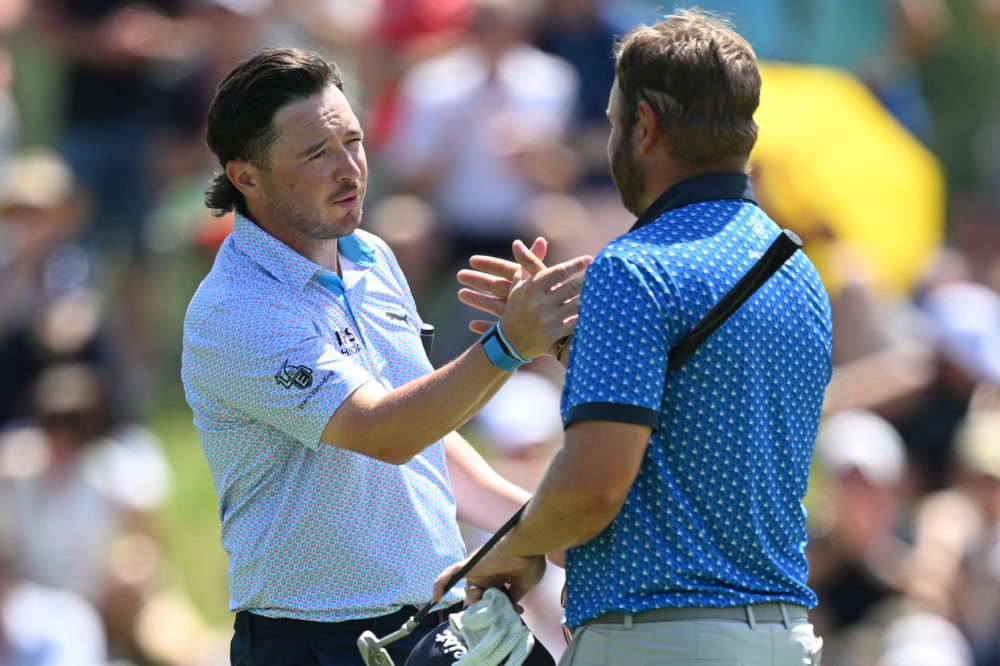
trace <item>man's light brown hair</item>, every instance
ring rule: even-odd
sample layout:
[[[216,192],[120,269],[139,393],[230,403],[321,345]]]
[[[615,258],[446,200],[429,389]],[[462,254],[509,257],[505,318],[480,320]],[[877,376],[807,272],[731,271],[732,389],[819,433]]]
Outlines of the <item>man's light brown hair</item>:
[[[660,124],[661,132],[670,155],[691,165],[702,167],[747,158],[757,138],[757,127],[753,115],[759,103],[761,81],[754,52],[749,43],[735,32],[728,21],[696,10],[682,10],[653,26],[638,26],[621,39],[615,46],[616,72],[620,97],[620,122],[627,137],[637,121],[638,102],[645,100],[651,105]]]

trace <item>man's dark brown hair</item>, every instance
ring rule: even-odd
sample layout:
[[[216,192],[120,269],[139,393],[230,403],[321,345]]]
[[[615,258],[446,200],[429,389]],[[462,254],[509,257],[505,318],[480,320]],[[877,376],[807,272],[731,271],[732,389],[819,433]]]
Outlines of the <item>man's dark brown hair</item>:
[[[621,121],[625,137],[630,134],[636,121],[639,101],[645,100],[653,107],[670,155],[693,166],[702,167],[748,157],[757,137],[757,127],[753,115],[759,103],[761,81],[753,48],[724,20],[693,9],[676,13],[654,26],[639,26],[623,37],[615,47],[616,73],[619,88]]]
[[[341,74],[336,65],[327,62],[317,54],[294,48],[271,48],[262,51],[236,65],[219,84],[208,114],[207,141],[224,170],[228,162],[235,159],[246,161],[261,169],[268,169],[270,149],[279,136],[273,124],[274,114],[283,106],[318,94],[332,84],[343,91]],[[206,205],[218,217],[234,209],[247,215],[245,198],[223,172],[212,179],[206,194]]]

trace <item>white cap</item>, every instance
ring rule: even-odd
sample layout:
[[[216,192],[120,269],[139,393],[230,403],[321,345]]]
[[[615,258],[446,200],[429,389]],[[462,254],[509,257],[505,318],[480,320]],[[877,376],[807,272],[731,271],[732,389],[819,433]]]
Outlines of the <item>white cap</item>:
[[[816,451],[825,466],[835,473],[840,474],[853,468],[858,470],[868,482],[876,486],[889,487],[899,482],[905,470],[906,456],[902,438],[892,425],[874,413],[862,410],[849,410],[829,416],[821,422],[816,442]]]
[[[928,316],[936,333],[940,352],[973,381],[1000,384],[1000,295],[983,285],[966,282],[955,282],[946,284],[931,291],[921,302],[921,306]]]
[[[927,613],[917,613],[899,618],[890,625],[884,636],[882,654],[876,666],[972,666],[973,658],[970,646],[958,628],[942,617]]]

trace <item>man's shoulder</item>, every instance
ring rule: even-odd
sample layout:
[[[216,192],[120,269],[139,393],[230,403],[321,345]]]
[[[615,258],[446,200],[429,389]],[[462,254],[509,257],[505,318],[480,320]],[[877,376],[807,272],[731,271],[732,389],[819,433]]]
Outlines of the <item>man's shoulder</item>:
[[[233,244],[230,238],[220,248],[212,267],[196,291],[189,304],[185,318],[185,330],[210,323],[217,325],[231,319],[236,319],[240,314],[268,302],[280,303],[284,301],[281,283],[256,263],[248,260]]]

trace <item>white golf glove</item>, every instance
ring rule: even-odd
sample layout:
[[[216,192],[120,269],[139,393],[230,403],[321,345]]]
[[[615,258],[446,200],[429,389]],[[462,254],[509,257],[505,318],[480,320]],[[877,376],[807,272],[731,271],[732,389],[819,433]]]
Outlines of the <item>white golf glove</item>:
[[[508,598],[502,591],[492,588],[486,590],[482,599],[469,607],[465,611],[451,615],[449,619],[452,628],[462,635],[468,647],[468,653],[456,662],[456,666],[521,666],[533,649],[535,638],[524,624]]]

